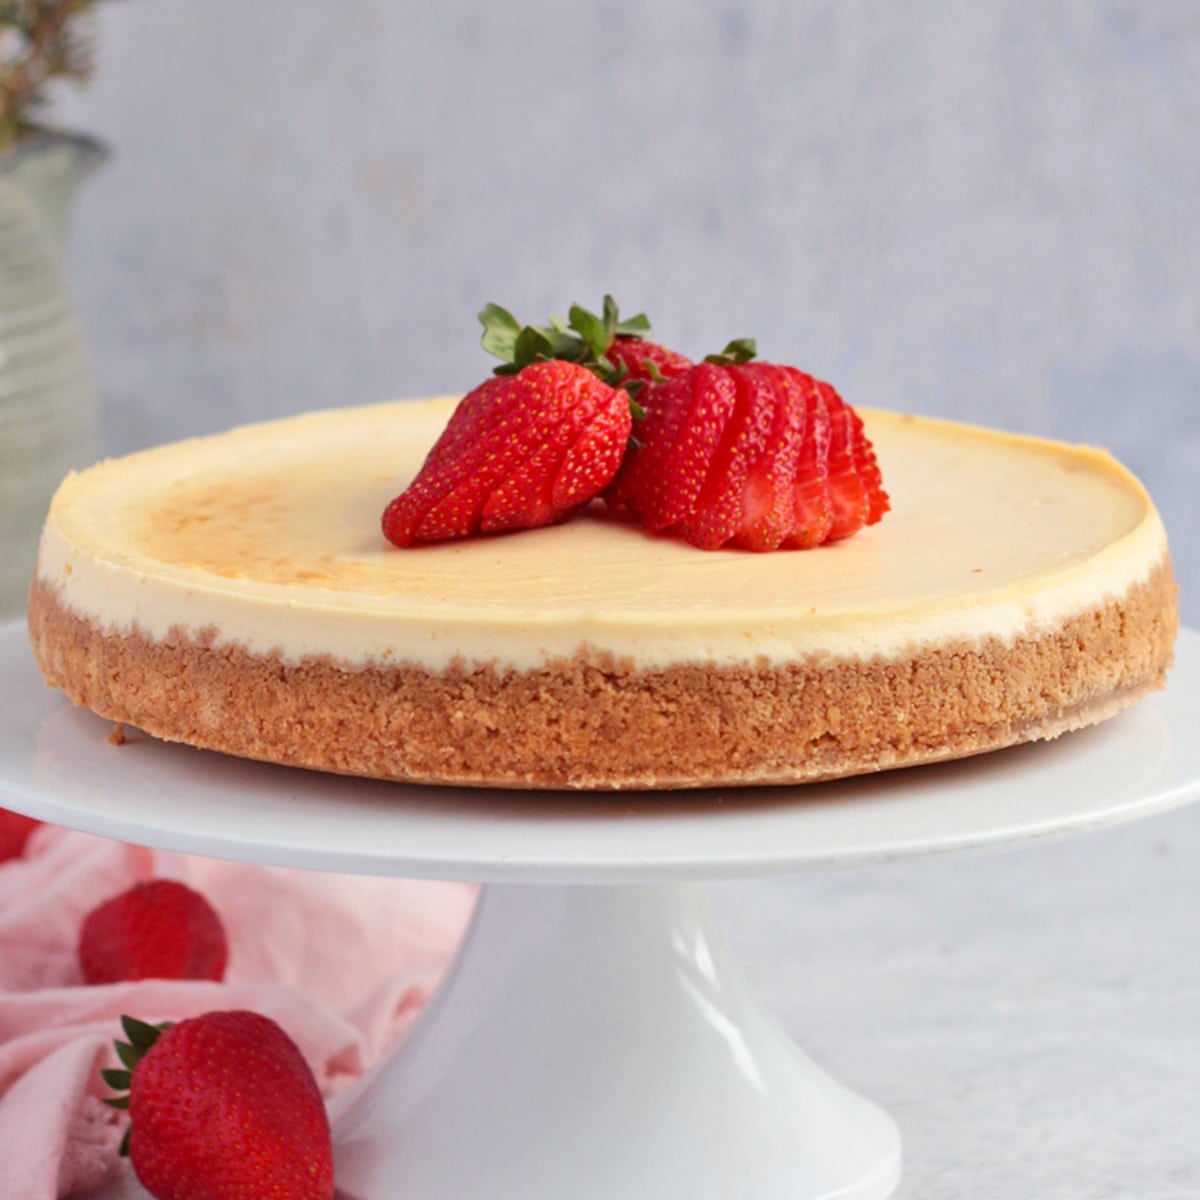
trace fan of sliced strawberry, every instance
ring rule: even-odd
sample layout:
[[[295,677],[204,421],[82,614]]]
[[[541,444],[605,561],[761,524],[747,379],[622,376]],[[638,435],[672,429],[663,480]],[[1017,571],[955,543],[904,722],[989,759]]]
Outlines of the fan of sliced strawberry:
[[[685,372],[645,390],[640,397],[647,416],[637,425],[637,445],[631,448],[604,498],[613,512],[636,519],[653,532],[672,532],[704,550],[731,544],[755,551],[810,547],[846,537],[879,520],[889,507],[876,460],[860,419],[833,388],[792,367],[754,362],[754,341],[744,338]]]
[[[384,512],[384,532],[397,546],[551,523],[564,519],[601,494],[613,513],[639,521],[652,532],[673,534],[707,550],[731,544],[755,551],[808,548],[845,538],[880,519],[890,506],[876,458],[859,416],[832,387],[790,366],[756,362],[753,339],[741,339],[698,364],[644,337],[650,327],[644,313],[622,322],[613,299],[606,295],[600,316],[576,306],[544,327],[522,326],[508,311],[490,303],[480,314],[484,348],[503,360],[494,377],[464,397],[415,481]]]

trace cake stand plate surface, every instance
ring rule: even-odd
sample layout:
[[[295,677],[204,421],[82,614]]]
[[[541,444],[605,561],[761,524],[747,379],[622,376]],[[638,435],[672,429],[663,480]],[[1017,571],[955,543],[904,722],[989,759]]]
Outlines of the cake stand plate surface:
[[[882,862],[912,855],[1012,846],[1108,826],[1185,803],[1199,792],[1200,635],[1183,633],[1168,690],[1094,730],[961,762],[807,787],[658,794],[525,793],[415,787],[344,778],[235,760],[134,735],[121,747],[107,742],[109,725],[43,687],[20,626],[0,627],[0,804],[100,835],[194,853],[335,871],[486,881],[476,915],[448,978],[404,1045],[334,1106],[338,1191],[347,1200],[627,1200],[884,1200],[900,1177],[900,1138],[888,1115],[834,1081],[800,1051],[756,1002],[711,922],[699,882]]]
[[[0,625],[0,788],[9,807],[104,836],[199,854],[340,872],[499,882],[586,883],[662,882],[770,875],[884,861],[912,855],[1011,845],[1093,829],[1163,810],[1188,799],[1200,768],[1195,714],[1200,711],[1200,634],[1181,634],[1169,688],[1101,726],[1042,743],[949,763],[823,784],[671,793],[544,793],[408,786],[277,767],[159,742],[136,734],[122,747],[107,742],[110,725],[43,686],[20,624]]]

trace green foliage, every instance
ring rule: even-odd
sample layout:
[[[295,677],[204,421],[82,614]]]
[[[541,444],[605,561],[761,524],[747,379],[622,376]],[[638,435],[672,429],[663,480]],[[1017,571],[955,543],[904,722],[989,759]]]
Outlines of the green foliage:
[[[49,85],[60,78],[82,84],[90,78],[94,69],[94,59],[91,14],[99,0],[0,0],[0,153],[9,149],[24,135],[34,128],[37,112],[47,103]]]
[[[622,321],[615,301],[610,295],[604,295],[601,315],[594,314],[578,305],[571,305],[566,322],[559,316],[552,316],[546,326],[522,325],[509,311],[494,303],[487,303],[478,316],[484,332],[480,343],[488,353],[502,360],[502,365],[494,369],[497,375],[513,374],[536,361],[563,360],[582,364],[610,384],[623,385],[624,376],[605,355],[616,337],[644,337],[650,330],[649,320],[643,312]]]
[[[170,1027],[170,1021],[155,1026],[123,1014],[121,1024],[128,1041],[116,1041],[115,1046],[119,1058],[126,1069],[105,1068],[100,1071],[101,1078],[109,1088],[121,1094],[103,1098],[103,1103],[118,1111],[128,1111],[130,1102],[128,1091],[132,1086],[133,1072],[148,1050],[155,1044],[162,1032]],[[128,1154],[129,1132],[127,1129],[119,1153],[124,1156]]]
[[[735,365],[747,362],[756,357],[757,353],[756,339],[749,337],[731,340],[720,353],[706,356],[703,361],[720,365]]]

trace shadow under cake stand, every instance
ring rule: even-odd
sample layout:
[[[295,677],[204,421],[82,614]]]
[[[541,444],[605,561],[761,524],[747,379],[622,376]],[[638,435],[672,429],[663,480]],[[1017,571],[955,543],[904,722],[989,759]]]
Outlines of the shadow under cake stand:
[[[122,840],[204,855],[340,872],[486,882],[471,926],[445,981],[404,1044],[334,1105],[338,1195],[353,1200],[865,1200],[883,1200],[897,1185],[901,1161],[899,1130],[881,1109],[845,1088],[806,1057],[757,1003],[709,918],[701,882],[870,865],[913,855],[1016,846],[1113,825],[1182,804],[1200,792],[1200,743],[1193,720],[1200,703],[1200,634],[1183,633],[1169,689],[1096,729],[967,761],[805,787],[656,794],[525,793],[403,786],[267,766],[142,738],[118,748],[106,743],[107,724],[43,687],[19,625],[0,628],[0,803],[57,823]]]

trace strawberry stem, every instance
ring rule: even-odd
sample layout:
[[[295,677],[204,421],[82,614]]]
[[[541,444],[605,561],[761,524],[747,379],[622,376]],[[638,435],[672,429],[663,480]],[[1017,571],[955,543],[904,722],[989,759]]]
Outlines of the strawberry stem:
[[[522,325],[510,311],[495,303],[487,303],[477,316],[483,328],[481,344],[485,351],[501,360],[501,365],[493,369],[496,375],[512,375],[537,361],[570,361],[585,367],[610,386],[623,388],[630,394],[631,410],[636,420],[645,414],[634,398],[643,381],[625,381],[629,371],[624,362],[616,366],[606,353],[618,338],[642,338],[651,331],[650,321],[643,312],[622,320],[616,301],[607,293],[603,299],[601,315],[597,315],[577,304],[572,304],[565,322],[561,316],[551,316],[545,326]]]
[[[731,340],[720,353],[708,355],[703,361],[719,365],[736,365],[750,361],[757,356],[757,344],[755,338],[749,337]]]

